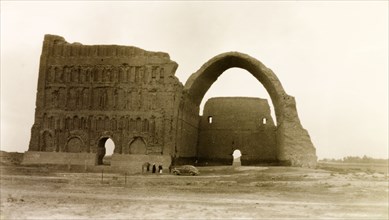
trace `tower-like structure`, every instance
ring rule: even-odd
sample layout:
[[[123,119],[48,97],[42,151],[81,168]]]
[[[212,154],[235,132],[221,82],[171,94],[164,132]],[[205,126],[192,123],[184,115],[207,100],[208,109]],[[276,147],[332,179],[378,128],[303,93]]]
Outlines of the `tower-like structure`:
[[[177,113],[182,89],[182,85],[174,75],[177,66],[176,62],[171,61],[168,54],[160,52],[150,52],[134,47],[111,45],[101,45],[87,46],[77,43],[70,44],[60,36],[46,35],[44,40],[40,64],[36,105],[35,120],[31,133],[29,151],[76,153],[91,153],[104,154],[104,143],[109,137],[115,143],[114,154],[170,155],[175,138],[173,130],[177,119]],[[102,162],[98,159],[97,164]]]

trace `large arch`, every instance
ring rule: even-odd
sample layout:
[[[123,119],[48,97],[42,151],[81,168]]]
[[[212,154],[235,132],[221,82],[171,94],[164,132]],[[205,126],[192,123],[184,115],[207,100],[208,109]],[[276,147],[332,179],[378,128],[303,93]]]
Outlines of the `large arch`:
[[[227,52],[214,57],[207,62],[196,72],[190,76],[185,85],[184,90],[184,98],[181,105],[181,118],[185,119],[186,110],[190,104],[198,109],[203,97],[211,86],[223,72],[230,68],[236,67],[244,69],[251,73],[265,88],[269,94],[273,103],[277,122],[277,159],[282,164],[297,166],[315,166],[317,158],[315,150],[308,133],[302,126],[298,116],[294,97],[288,95],[284,90],[281,83],[275,74],[258,60],[246,54],[235,52]],[[180,137],[184,139],[187,137]]]
[[[200,105],[201,101],[208,90],[221,74],[228,69],[236,67],[244,69],[251,73],[265,88],[271,97],[275,110],[277,120],[283,116],[279,113],[283,111],[282,100],[287,95],[276,75],[259,61],[249,55],[237,52],[228,52],[216,56],[207,62],[196,72],[190,76],[185,85],[184,89],[188,94],[191,99],[196,105]]]

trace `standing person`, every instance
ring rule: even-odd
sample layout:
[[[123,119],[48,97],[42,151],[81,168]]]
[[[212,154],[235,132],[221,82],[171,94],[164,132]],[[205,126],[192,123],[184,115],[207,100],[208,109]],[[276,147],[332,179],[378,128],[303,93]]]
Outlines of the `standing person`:
[[[152,173],[156,173],[156,166],[154,162],[152,168]]]
[[[158,172],[161,173],[162,173],[163,168],[161,164],[158,166]]]
[[[171,173],[173,167],[172,164],[170,164],[168,170],[169,168],[169,173]]]

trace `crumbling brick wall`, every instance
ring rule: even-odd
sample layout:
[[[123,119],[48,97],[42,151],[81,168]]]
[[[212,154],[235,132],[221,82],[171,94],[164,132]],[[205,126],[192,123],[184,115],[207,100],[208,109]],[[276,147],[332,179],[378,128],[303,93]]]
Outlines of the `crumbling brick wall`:
[[[78,43],[69,44],[60,36],[46,35],[44,41],[40,64],[36,105],[36,111],[29,149],[31,151],[68,152],[97,152],[99,144],[103,139],[111,138],[115,144],[115,153],[129,153],[134,140],[141,138],[145,145],[147,154],[170,154],[175,140],[173,136],[177,118],[177,111],[181,95],[182,85],[174,75],[177,66],[176,62],[171,61],[168,54],[160,52],[150,52],[134,47],[111,45],[82,45]]]

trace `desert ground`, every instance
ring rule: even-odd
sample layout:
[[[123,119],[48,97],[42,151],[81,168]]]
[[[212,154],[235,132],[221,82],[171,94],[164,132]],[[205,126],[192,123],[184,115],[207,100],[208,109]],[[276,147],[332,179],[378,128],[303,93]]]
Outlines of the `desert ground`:
[[[388,219],[388,165],[367,167],[355,165],[344,166],[324,162],[314,169],[272,166],[268,167],[234,166],[199,167],[201,174],[197,176],[175,176],[166,172],[162,174],[137,174],[88,172],[78,169],[70,169],[46,166],[24,166],[7,163],[1,163],[1,219],[194,219],[261,219],[265,218],[322,219]]]

